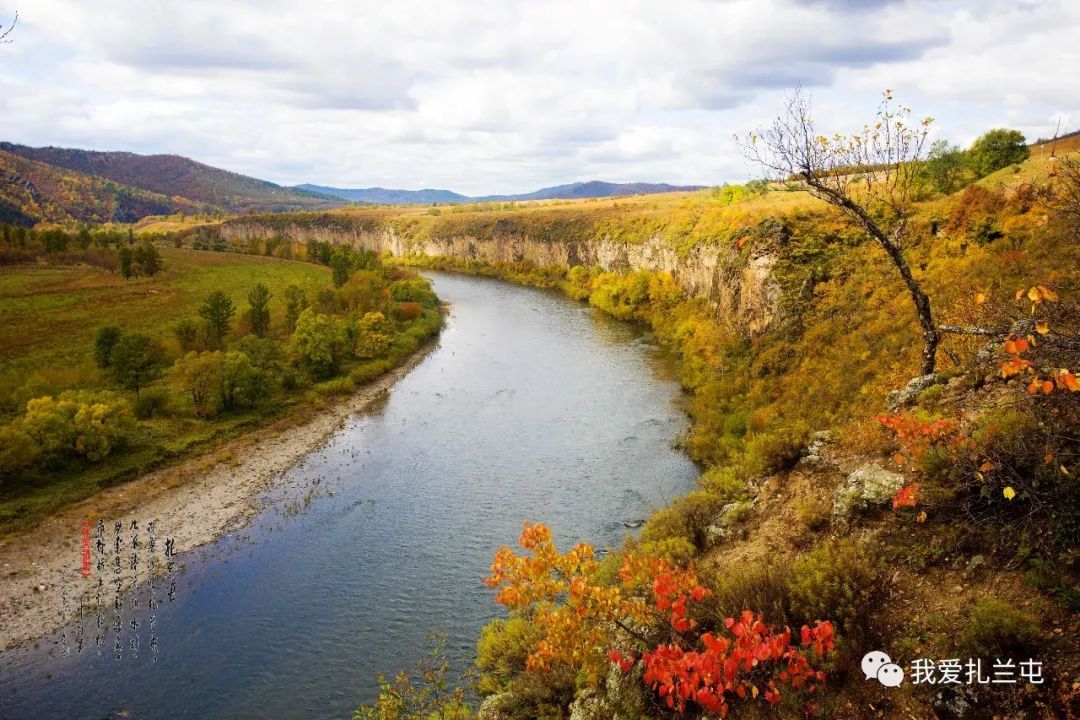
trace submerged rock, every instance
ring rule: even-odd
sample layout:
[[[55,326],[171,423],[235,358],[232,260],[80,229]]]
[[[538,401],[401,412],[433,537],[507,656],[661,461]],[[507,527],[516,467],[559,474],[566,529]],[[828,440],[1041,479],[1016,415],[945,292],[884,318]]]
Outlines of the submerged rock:
[[[905,483],[905,479],[901,474],[887,470],[877,465],[866,465],[849,474],[845,482],[837,489],[834,499],[832,513],[834,520],[848,521],[857,513],[866,511],[887,504]]]

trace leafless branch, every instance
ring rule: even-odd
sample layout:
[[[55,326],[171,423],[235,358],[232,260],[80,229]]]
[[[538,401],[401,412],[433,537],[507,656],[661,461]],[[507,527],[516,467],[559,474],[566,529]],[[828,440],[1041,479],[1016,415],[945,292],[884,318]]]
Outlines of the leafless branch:
[[[2,24],[0,27],[0,44],[9,44],[13,42],[13,39],[9,37],[17,24],[18,20],[18,12],[16,11],[11,24],[4,31]]]

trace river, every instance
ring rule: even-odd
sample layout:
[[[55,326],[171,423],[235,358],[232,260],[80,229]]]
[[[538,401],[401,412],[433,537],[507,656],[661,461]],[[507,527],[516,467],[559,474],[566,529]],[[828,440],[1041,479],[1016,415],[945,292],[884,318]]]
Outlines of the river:
[[[428,648],[431,631],[446,633],[448,651],[459,669],[469,664],[480,627],[501,612],[482,582],[497,546],[514,542],[525,520],[547,522],[562,548],[584,539],[600,547],[616,546],[627,532],[623,522],[640,518],[691,487],[698,469],[671,444],[686,427],[671,362],[636,329],[555,293],[488,279],[431,273],[437,294],[453,307],[438,348],[394,387],[380,407],[351,419],[329,442],[283,476],[267,507],[246,529],[183,557],[171,603],[157,587],[156,652],[148,648],[147,589],[135,596],[142,604],[124,615],[122,658],[113,656],[111,610],[105,617],[106,647],[95,650],[96,618],[87,618],[82,630],[88,646],[80,653],[71,646],[78,629],[66,628],[66,655],[59,635],[0,655],[0,718],[16,720],[231,718],[348,718],[359,703],[373,699],[377,672],[393,673],[416,662]],[[129,636],[140,639],[137,654]]]

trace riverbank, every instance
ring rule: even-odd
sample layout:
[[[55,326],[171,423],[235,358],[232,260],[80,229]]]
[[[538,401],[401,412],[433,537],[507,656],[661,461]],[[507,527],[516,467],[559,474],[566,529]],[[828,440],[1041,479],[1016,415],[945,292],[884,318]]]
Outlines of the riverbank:
[[[353,415],[369,408],[439,345],[437,336],[423,345],[398,366],[348,396],[324,408],[286,417],[270,426],[249,432],[206,454],[103,491],[48,518],[35,527],[7,538],[0,550],[0,648],[6,650],[55,631],[72,618],[65,614],[60,579],[66,572],[66,607],[77,609],[80,595],[89,605],[91,592],[98,586],[96,576],[82,577],[82,527],[84,520],[104,519],[111,537],[112,523],[120,521],[126,530],[133,519],[142,527],[155,520],[159,544],[171,537],[176,553],[189,551],[243,527],[260,508],[259,496],[275,479],[321,445]],[[126,565],[119,576],[125,588],[131,587],[136,576]],[[139,568],[139,582],[146,580],[145,565]]]

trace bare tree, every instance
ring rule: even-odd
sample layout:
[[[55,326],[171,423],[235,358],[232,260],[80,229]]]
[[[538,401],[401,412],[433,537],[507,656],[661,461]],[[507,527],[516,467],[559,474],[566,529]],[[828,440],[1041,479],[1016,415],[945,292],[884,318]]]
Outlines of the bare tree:
[[[2,25],[0,25],[0,44],[8,44],[14,41],[9,36],[17,24],[18,20],[18,12],[16,11],[11,24],[4,30]]]
[[[905,232],[913,203],[913,192],[923,156],[931,118],[911,124],[909,108],[892,106],[892,92],[887,90],[873,122],[855,134],[826,136],[819,134],[813,119],[810,97],[798,87],[787,99],[785,110],[770,126],[748,135],[740,144],[747,158],[762,167],[776,180],[800,179],[809,193],[841,209],[850,220],[868,234],[887,254],[900,275],[914,303],[923,336],[922,375],[934,372],[940,331],[934,322],[929,298],[913,275],[904,253]]]

